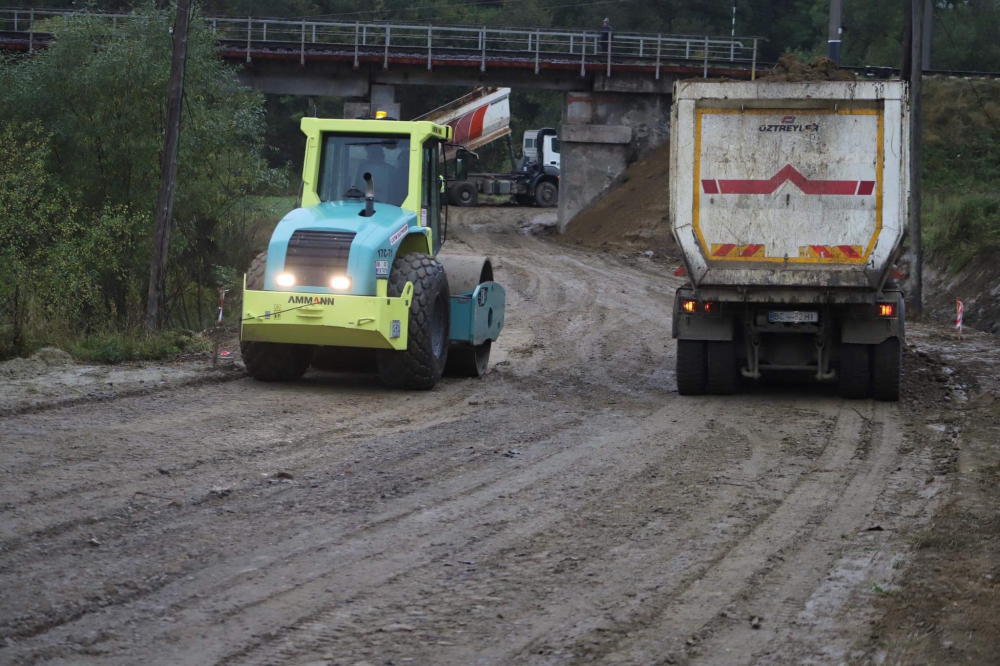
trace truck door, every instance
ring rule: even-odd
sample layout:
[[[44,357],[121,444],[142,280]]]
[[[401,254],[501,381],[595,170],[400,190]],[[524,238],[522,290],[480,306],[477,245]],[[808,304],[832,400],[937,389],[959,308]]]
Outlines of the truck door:
[[[421,175],[421,205],[420,222],[421,226],[428,226],[432,229],[433,250],[436,255],[442,243],[440,223],[441,219],[441,190],[443,181],[439,178],[439,142],[435,139],[428,139],[423,145],[423,155]]]
[[[546,135],[544,139],[543,149],[544,161],[544,165],[550,168],[554,167],[558,171],[561,162],[560,151],[560,142],[557,136],[550,135]]]

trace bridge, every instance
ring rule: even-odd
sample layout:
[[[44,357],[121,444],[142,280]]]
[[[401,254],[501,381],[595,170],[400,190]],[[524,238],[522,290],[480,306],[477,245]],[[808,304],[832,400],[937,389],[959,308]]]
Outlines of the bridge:
[[[631,160],[668,138],[671,85],[679,77],[718,77],[752,79],[756,76],[761,37],[726,37],[625,32],[615,32],[606,44],[598,31],[397,23],[343,22],[325,20],[206,16],[223,58],[240,66],[242,82],[266,93],[346,97],[359,101],[344,106],[350,115],[377,107],[399,117],[394,85],[501,86],[555,90],[566,93],[560,130],[563,172],[558,222],[563,230],[575,214],[604,195]],[[55,37],[59,22],[68,22],[77,13],[71,10],[0,8],[0,51],[27,52],[45,48]],[[108,22],[113,30],[131,15],[87,12]]]

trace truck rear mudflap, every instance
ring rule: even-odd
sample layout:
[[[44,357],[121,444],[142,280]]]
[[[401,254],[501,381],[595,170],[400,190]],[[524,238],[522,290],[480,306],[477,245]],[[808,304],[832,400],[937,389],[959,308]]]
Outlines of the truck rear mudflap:
[[[408,316],[413,293],[413,283],[407,283],[400,297],[339,295],[328,293],[316,293],[244,290],[241,338],[242,341],[285,343],[404,350],[407,346]]]

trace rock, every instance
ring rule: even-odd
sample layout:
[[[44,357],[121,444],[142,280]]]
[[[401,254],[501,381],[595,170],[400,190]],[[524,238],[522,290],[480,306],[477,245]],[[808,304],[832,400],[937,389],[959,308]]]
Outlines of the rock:
[[[274,475],[276,478],[292,480],[294,479],[294,475],[292,473],[285,471],[279,471]]]
[[[953,641],[945,641],[943,642],[942,643],[942,648],[946,650],[951,650],[953,646]]]
[[[170,475],[171,473],[168,469],[162,468],[158,468],[158,472],[162,475]]]
[[[232,487],[215,487],[211,489],[210,494],[214,495],[218,497],[226,497],[232,493]]]
[[[92,546],[97,547],[101,545],[101,542],[97,539],[92,537],[88,540],[88,544]]]
[[[762,621],[760,617],[756,616],[754,616],[751,620],[751,627],[754,629],[758,629],[761,627],[761,623]]]
[[[648,258],[653,258],[655,254],[653,251],[649,250],[646,251],[642,254]]]

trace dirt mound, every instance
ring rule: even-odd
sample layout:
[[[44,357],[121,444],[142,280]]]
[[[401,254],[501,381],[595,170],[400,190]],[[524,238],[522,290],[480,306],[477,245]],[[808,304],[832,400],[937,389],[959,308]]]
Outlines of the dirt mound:
[[[0,364],[0,377],[8,379],[22,379],[36,376],[44,373],[48,368],[72,365],[74,361],[71,355],[64,351],[54,347],[46,347],[38,350],[31,358],[16,358]]]
[[[821,56],[807,62],[799,61],[795,55],[787,55],[780,58],[776,66],[768,73],[758,79],[765,82],[793,82],[816,81],[853,81],[858,79],[853,72],[839,69],[838,65],[829,58]]]
[[[659,254],[672,254],[676,251],[669,225],[669,143],[664,143],[630,166],[620,178],[618,187],[607,196],[579,214],[571,221],[565,234],[558,237],[560,241],[592,247],[626,247],[630,249],[651,250]]]
[[[932,317],[954,323],[956,316],[956,300],[962,300],[965,309],[963,320],[965,325],[983,331],[1000,335],[1000,271],[994,257],[979,257],[957,272],[950,272],[940,261],[929,260],[924,267],[924,311]]]

